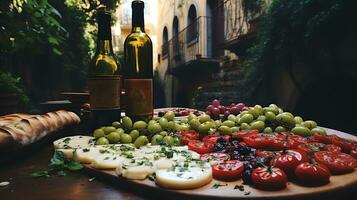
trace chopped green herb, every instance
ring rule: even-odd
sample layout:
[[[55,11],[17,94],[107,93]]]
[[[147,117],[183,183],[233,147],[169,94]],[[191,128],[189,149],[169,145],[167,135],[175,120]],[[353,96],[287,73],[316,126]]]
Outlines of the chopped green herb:
[[[57,175],[60,176],[66,176],[68,174],[64,171],[61,170],[57,172]]]
[[[105,157],[104,160],[108,160],[109,158],[110,157]]]
[[[248,195],[252,192],[249,191],[247,191],[243,193],[245,194],[243,195]]]
[[[85,148],[81,150],[84,152],[89,152],[90,150],[91,149]]]
[[[214,183],[215,184],[211,187],[214,189],[216,189],[223,186],[227,186],[229,184],[222,184],[218,182]]]
[[[244,191],[244,186],[242,185],[236,185],[235,184],[234,189],[239,189],[240,191]]]
[[[48,172],[49,171],[38,171],[31,173],[31,176],[34,177],[49,177],[50,176]]]
[[[99,152],[103,154],[105,153],[109,153],[111,152],[105,149],[100,149]]]
[[[64,139],[63,142],[67,144],[68,144],[71,139],[71,138],[68,137]]]
[[[149,176],[148,177],[149,180],[151,181],[155,181],[156,177],[156,174],[155,173]]]

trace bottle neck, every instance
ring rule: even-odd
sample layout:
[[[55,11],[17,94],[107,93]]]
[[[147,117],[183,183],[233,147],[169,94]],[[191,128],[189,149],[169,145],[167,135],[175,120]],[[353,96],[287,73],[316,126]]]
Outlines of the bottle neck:
[[[132,32],[145,32],[144,21],[144,7],[136,6],[137,7],[133,7],[132,12]]]
[[[111,39],[98,39],[97,50],[97,54],[111,54],[113,53],[113,49]]]

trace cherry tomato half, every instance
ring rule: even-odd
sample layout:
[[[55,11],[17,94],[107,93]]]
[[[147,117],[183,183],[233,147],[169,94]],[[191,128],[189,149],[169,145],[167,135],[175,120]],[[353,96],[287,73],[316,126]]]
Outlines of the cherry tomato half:
[[[200,158],[202,160],[207,161],[205,162],[210,162],[211,165],[226,161],[230,159],[230,156],[229,155],[225,153],[220,153],[216,152],[214,153],[206,153],[201,155]]]
[[[280,155],[275,156],[271,161],[271,165],[275,166],[283,170],[286,174],[290,175],[294,175],[294,171],[296,167],[300,164],[309,160],[305,153],[298,150],[286,150]]]
[[[284,171],[276,167],[259,167],[253,170],[251,175],[253,184],[257,187],[263,190],[279,190],[285,188],[287,183],[287,177]]]
[[[259,133],[259,130],[255,129],[254,130],[248,131],[240,131],[232,134],[232,137],[237,139],[239,140],[243,140],[243,137],[248,137],[246,136],[254,135]]]
[[[179,133],[183,136],[185,136],[191,139],[193,139],[198,140],[199,138],[199,133],[197,131],[191,130],[185,130],[187,131],[182,131]]]
[[[314,153],[315,160],[319,163],[326,165],[332,173],[340,174],[345,173],[352,172],[357,165],[357,160],[350,155],[343,153],[335,153],[327,151],[320,151]]]
[[[336,145],[342,148],[342,152],[347,153],[347,154],[351,152],[353,146],[357,146],[357,143],[355,141],[343,138],[337,136],[333,136],[335,137],[332,137],[332,144]]]
[[[295,172],[295,177],[302,183],[308,185],[321,185],[329,183],[330,173],[329,169],[324,165],[323,164],[304,162],[306,163],[302,163],[296,167]]]
[[[330,144],[332,143],[332,139],[333,135],[324,135],[317,133],[315,134],[314,135],[314,139],[318,141],[316,142],[318,142],[326,144]]]
[[[243,137],[243,141],[247,144],[247,146],[253,147],[257,149],[262,149],[271,148],[272,144],[276,142],[278,137],[272,134],[260,133],[258,134],[256,134],[245,137]]]
[[[230,160],[224,162],[218,163],[212,166],[212,173],[214,178],[218,180],[227,181],[232,181],[236,180],[240,178],[242,173],[244,169],[244,165],[243,162],[236,160]]]
[[[229,141],[231,136],[227,135],[222,135],[214,134],[210,134],[212,135],[207,135],[203,137],[202,141],[205,142],[206,142],[210,143],[215,144],[217,143],[217,139],[219,138],[223,138],[224,140],[228,142]]]
[[[212,152],[214,148],[214,145],[210,143],[200,142],[202,141],[196,140],[193,140],[189,141],[188,145],[188,149],[196,152],[201,154],[208,153]]]

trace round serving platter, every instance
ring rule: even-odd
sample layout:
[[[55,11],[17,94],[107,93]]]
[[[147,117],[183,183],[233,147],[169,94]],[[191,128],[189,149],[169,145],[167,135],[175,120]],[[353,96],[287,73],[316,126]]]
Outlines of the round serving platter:
[[[235,185],[242,185],[242,180],[231,182],[226,182],[213,180],[211,183],[199,188],[187,190],[176,190],[166,189],[156,185],[154,181],[148,179],[142,180],[130,180],[117,176],[114,170],[100,170],[90,167],[90,165],[85,165],[86,169],[90,172],[98,176],[102,176],[111,179],[114,183],[135,185],[136,190],[140,191],[140,188],[154,190],[158,192],[171,193],[189,198],[220,199],[293,199],[297,199],[315,197],[329,194],[333,194],[348,188],[357,187],[357,170],[354,170],[353,172],[341,175],[333,175],[330,179],[330,183],[322,186],[312,187],[305,186],[292,182],[288,182],[286,189],[275,191],[266,191],[254,188],[253,186],[248,185],[244,185],[244,191],[240,191],[239,189],[234,189]],[[357,137],[352,135],[331,129],[327,129],[328,135],[335,134],[345,138],[352,139],[357,141]],[[219,183],[220,187],[213,187]]]

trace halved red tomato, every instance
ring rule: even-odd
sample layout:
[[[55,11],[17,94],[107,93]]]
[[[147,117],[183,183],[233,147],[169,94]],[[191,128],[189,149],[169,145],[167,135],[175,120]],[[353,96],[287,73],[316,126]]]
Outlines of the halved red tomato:
[[[330,172],[328,168],[325,165],[317,163],[313,163],[305,162],[306,163],[302,163],[296,167],[295,172],[295,177],[304,184],[309,185],[318,185],[327,184],[329,181],[330,176]]]
[[[230,156],[228,154],[224,153],[221,153],[215,152],[213,153],[206,153],[201,155],[200,158],[202,160],[207,161],[205,162],[210,162],[211,166],[213,164],[215,164],[226,161],[230,159]]]
[[[319,151],[327,151],[334,152],[338,153],[341,152],[341,148],[338,146],[331,144],[326,144],[314,142],[312,143],[302,144],[298,146],[298,149],[306,153],[310,153],[309,154]]]
[[[280,169],[276,167],[258,167],[252,171],[252,176],[251,174],[253,184],[257,187],[263,190],[279,190],[285,188],[287,183],[287,177],[283,170]]]
[[[351,152],[353,146],[357,146],[357,143],[355,141],[343,138],[337,136],[333,136],[335,137],[332,137],[332,144],[336,145],[342,148],[342,152],[347,153],[347,154]]]
[[[212,152],[214,148],[214,145],[210,143],[202,142],[198,140],[192,140],[190,141],[189,141],[188,145],[188,149],[196,152],[201,154],[208,153]]]
[[[202,141],[205,142],[206,142],[210,143],[215,144],[217,143],[217,139],[220,138],[222,138],[228,142],[229,141],[231,136],[230,135],[226,135],[210,134],[212,135],[207,135],[203,137]]]
[[[330,170],[333,173],[339,174],[346,173],[353,171],[356,166],[357,168],[357,160],[350,155],[343,153],[335,153],[327,151],[320,151],[314,153],[315,160],[319,163],[326,165]]]
[[[259,157],[267,158],[268,157],[274,157],[280,155],[281,155],[282,151],[273,151],[261,150],[257,149],[255,153],[256,156]]]
[[[236,180],[240,178],[242,173],[244,169],[244,165],[243,162],[236,160],[231,160],[219,163],[218,163],[212,166],[212,174],[215,179],[225,181],[232,181]]]
[[[278,142],[277,137],[276,135],[264,133],[258,133],[260,134],[256,134],[245,137],[243,137],[243,141],[247,144],[247,146],[253,147],[258,149],[262,149],[271,148],[272,144]]]
[[[280,155],[275,156],[271,161],[271,165],[274,166],[275,166],[283,170],[286,174],[291,175],[295,174],[294,173],[295,168],[301,163],[309,161],[308,157],[305,154],[305,153],[298,150],[286,150]]]
[[[180,134],[182,135],[181,142],[182,144],[186,145],[190,142],[188,141],[194,140],[198,140],[199,138],[199,133],[196,131],[192,130],[188,130],[186,131],[181,131]]]
[[[356,159],[357,159],[357,148],[351,150],[350,155]]]
[[[232,134],[232,137],[237,139],[239,140],[243,140],[243,137],[248,137],[246,136],[254,135],[259,133],[259,130],[255,129],[254,130],[248,131],[240,131]]]
[[[191,130],[185,130],[187,131],[182,131],[179,133],[183,136],[185,136],[191,139],[195,139],[198,140],[199,138],[199,133],[197,131]]]
[[[323,143],[326,144],[331,144],[332,142],[332,137],[335,135],[323,135],[319,133],[315,133],[314,135],[314,139],[318,141],[317,142]]]

